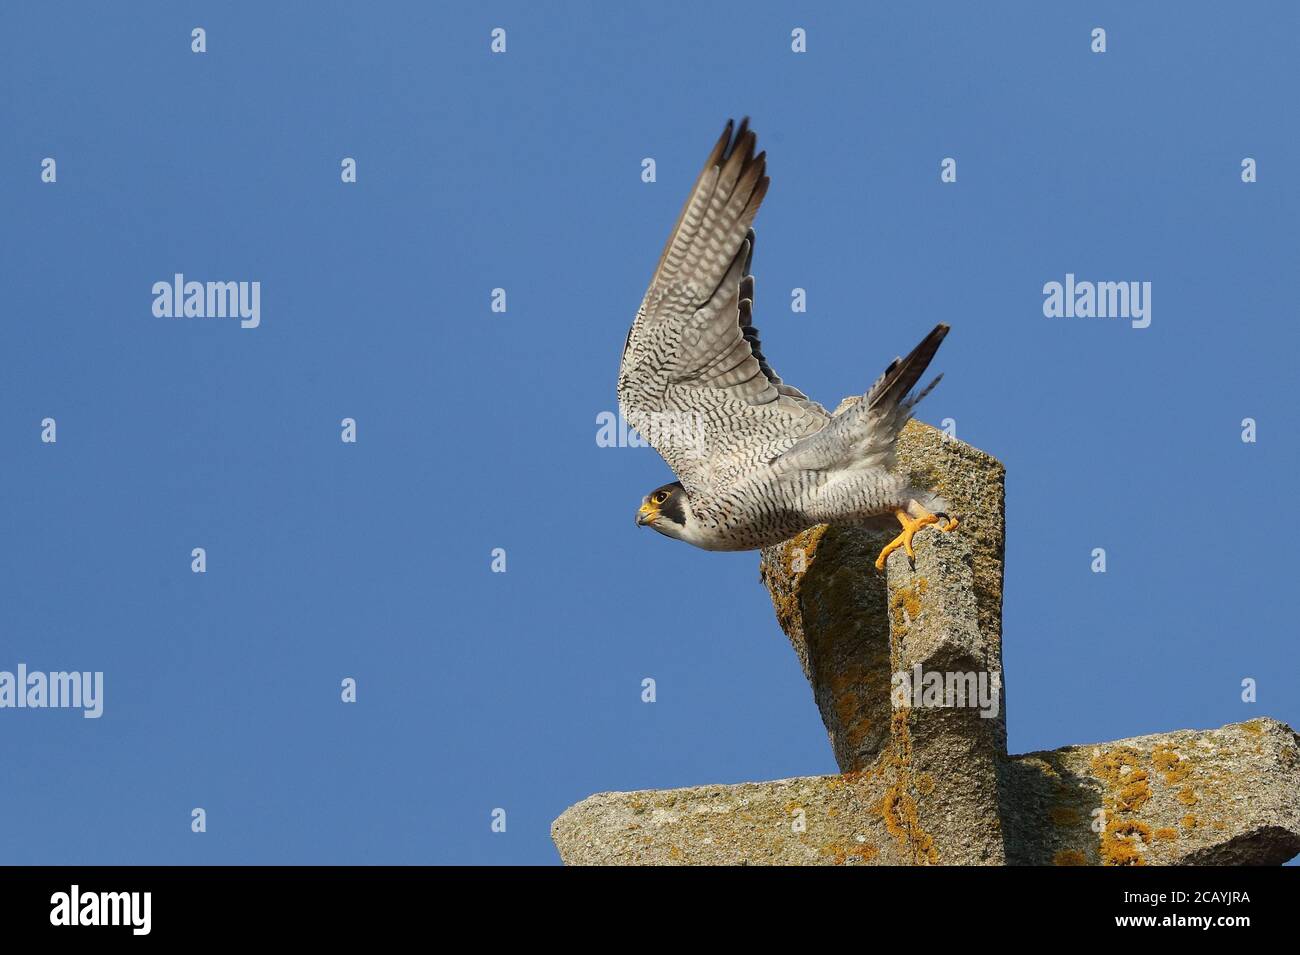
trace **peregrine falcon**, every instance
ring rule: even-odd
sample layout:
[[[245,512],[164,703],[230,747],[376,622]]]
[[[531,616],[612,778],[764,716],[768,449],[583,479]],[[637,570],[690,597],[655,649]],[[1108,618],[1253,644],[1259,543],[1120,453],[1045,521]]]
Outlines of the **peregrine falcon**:
[[[624,418],[654,446],[679,478],[644,497],[635,523],[707,550],[751,550],[778,543],[820,523],[867,523],[894,515],[903,530],[881,553],[875,566],[883,570],[886,557],[900,546],[913,558],[912,538],[920,528],[934,523],[944,532],[957,527],[941,498],[895,471],[895,441],[915,406],[939,382],[939,375],[917,393],[912,392],[949,329],[939,323],[905,358],[893,360],[863,397],[834,416],[778,376],[764,356],[752,316],[754,281],[750,271],[755,235],[751,226],[769,184],[764,153],[754,154],[756,138],[745,119],[736,130],[730,120],[703,167],[671,233],[624,345],[618,383],[618,398]]]

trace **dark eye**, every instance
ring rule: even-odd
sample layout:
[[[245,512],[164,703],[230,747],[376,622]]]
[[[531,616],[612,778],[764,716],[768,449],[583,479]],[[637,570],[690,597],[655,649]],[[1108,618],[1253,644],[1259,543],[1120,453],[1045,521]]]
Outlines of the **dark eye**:
[[[652,499],[653,503],[658,505],[663,503],[669,498],[669,493],[665,491],[660,491],[655,494]]]

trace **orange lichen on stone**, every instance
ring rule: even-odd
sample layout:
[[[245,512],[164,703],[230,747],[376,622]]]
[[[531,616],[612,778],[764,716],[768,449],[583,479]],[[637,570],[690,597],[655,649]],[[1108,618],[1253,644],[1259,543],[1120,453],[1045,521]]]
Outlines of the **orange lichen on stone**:
[[[843,724],[848,725],[852,720],[860,705],[857,695],[848,690],[848,686],[852,685],[849,679],[837,677],[832,683],[832,692],[836,699],[835,708],[837,717]]]
[[[914,863],[938,864],[938,854],[933,838],[922,826],[916,801],[911,794],[913,788],[922,795],[921,788],[914,776],[911,763],[912,751],[909,722],[910,708],[899,708],[892,714],[890,740],[885,750],[881,755],[880,766],[894,778],[882,797],[871,809],[880,814],[888,832],[898,840],[900,847],[909,850]]]
[[[1137,813],[1152,797],[1149,771],[1141,766],[1144,755],[1133,747],[1119,746],[1108,750],[1098,749],[1090,762],[1090,768],[1094,776],[1106,784],[1108,790],[1103,797],[1103,806],[1107,819],[1113,815]],[[1112,819],[1101,834],[1099,851],[1103,865],[1145,865],[1140,846],[1151,843],[1150,829],[1143,823],[1130,819]]]
[[[849,748],[856,751],[864,740],[871,732],[874,725],[870,719],[861,718],[850,725],[845,735]]]
[[[1198,797],[1196,796],[1195,792],[1191,786],[1186,786],[1177,794],[1178,801],[1184,805],[1189,806],[1195,805],[1198,801]]]
[[[891,718],[891,729],[890,744],[885,755],[887,763],[892,766],[899,769],[909,768],[912,754],[909,723],[911,712],[909,707],[901,707],[893,711]]]
[[[1125,784],[1120,790],[1115,799],[1115,809],[1119,812],[1137,812],[1150,799],[1152,794],[1149,784],[1149,775],[1147,770],[1135,770],[1124,776]]]
[[[1128,780],[1122,777],[1139,768],[1141,755],[1137,750],[1126,746],[1121,746],[1108,751],[1100,751],[1091,759],[1090,766],[1094,776],[1113,786],[1127,784]]]
[[[913,863],[937,864],[938,856],[933,837],[922,828],[915,800],[908,794],[901,782],[889,788],[883,799],[882,814],[887,830],[897,838],[902,847],[910,847]]]
[[[785,632],[790,633],[801,613],[800,594],[803,578],[811,567],[822,537],[827,529],[827,525],[819,525],[787,541],[782,552],[781,568],[787,576],[781,576],[768,570],[766,565],[760,565],[762,575],[769,588],[778,622]],[[801,569],[795,569],[797,563],[801,564]]]
[[[1199,820],[1195,815],[1187,814],[1180,820],[1180,824],[1186,829],[1196,829],[1199,825]]]
[[[923,773],[917,778],[916,785],[917,791],[924,796],[932,794],[935,789],[935,783],[933,777],[927,773]]]
[[[1053,858],[1053,864],[1057,866],[1082,866],[1088,864],[1086,856],[1081,850],[1070,849],[1058,851]]]
[[[774,609],[779,625],[783,631],[789,632],[793,625],[800,608],[799,603],[799,592],[797,587],[792,587],[789,592],[778,597],[777,587],[772,587],[771,591]]]
[[[1139,866],[1147,864],[1141,855],[1140,846],[1151,844],[1151,829],[1141,822],[1116,820],[1107,825],[1101,840],[1101,854],[1103,865],[1114,866]]]
[[[1175,785],[1182,782],[1191,774],[1192,765],[1190,760],[1183,759],[1168,746],[1158,746],[1152,753],[1152,762],[1156,769],[1163,774],[1165,783],[1169,785]]]
[[[1081,817],[1079,811],[1073,807],[1063,806],[1055,806],[1050,811],[1050,815],[1054,823],[1061,826],[1072,826],[1081,822]]]
[[[1163,827],[1155,830],[1153,835],[1157,840],[1166,841],[1175,841],[1178,837],[1178,833],[1176,829],[1169,827]]]
[[[844,865],[850,861],[859,862],[869,862],[877,856],[879,852],[878,848],[873,845],[867,844],[851,845],[843,843],[831,843],[821,849],[821,854],[830,858],[833,865]]]
[[[832,843],[825,846],[821,849],[821,854],[831,858],[832,864],[837,865],[844,865],[848,857],[848,849],[841,843]]]
[[[1259,735],[1263,733],[1263,726],[1261,721],[1257,719],[1241,723],[1241,728],[1245,731],[1252,734]]]
[[[890,601],[891,618],[893,623],[892,631],[895,635],[905,632],[910,622],[916,620],[920,615],[922,607],[921,599],[929,588],[926,578],[919,578],[910,586],[899,587],[893,594]]]

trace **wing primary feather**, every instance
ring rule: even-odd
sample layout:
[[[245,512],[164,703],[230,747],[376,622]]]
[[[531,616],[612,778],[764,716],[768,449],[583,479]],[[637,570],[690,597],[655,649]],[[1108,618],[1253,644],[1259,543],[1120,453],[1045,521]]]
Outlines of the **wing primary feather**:
[[[679,232],[683,221],[696,200],[701,186],[709,175],[722,161],[732,141],[734,121],[729,119],[699,173],[673,226],[655,269],[655,276],[659,275],[675,243],[681,236]],[[747,118],[742,121],[742,126],[747,126]]]

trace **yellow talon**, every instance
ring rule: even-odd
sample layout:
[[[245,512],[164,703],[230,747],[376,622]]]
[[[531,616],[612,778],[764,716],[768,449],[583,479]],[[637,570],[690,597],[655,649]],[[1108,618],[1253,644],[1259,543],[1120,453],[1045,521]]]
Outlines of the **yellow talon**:
[[[887,557],[901,546],[910,558],[915,558],[912,542],[914,535],[923,527],[940,522],[938,516],[927,511],[913,500],[909,505],[912,509],[920,512],[918,517],[913,518],[903,509],[896,510],[895,515],[902,526],[902,532],[883,548],[875,563],[876,569],[881,571],[885,569]],[[946,524],[937,528],[943,532],[950,532],[958,526],[957,520],[950,517]]]

